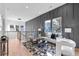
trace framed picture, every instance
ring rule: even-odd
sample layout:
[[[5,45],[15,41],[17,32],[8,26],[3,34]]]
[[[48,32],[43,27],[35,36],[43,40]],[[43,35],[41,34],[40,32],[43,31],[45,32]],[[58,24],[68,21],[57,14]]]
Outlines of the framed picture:
[[[64,29],[65,33],[71,33],[72,32],[72,28],[66,28]]]
[[[25,27],[23,26],[22,24],[21,28]]]
[[[21,31],[25,30],[24,29],[24,26],[22,24],[20,27]]]
[[[14,25],[10,25],[10,28],[14,29]]]
[[[15,25],[16,27],[16,31],[19,31],[19,25]]]
[[[14,31],[15,30],[14,25],[10,25],[10,31]]]

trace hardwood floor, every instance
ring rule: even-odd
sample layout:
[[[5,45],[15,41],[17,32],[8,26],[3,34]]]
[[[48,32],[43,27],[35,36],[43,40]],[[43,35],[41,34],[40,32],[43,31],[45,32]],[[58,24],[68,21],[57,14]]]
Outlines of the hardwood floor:
[[[9,40],[9,56],[31,56],[33,54],[29,53],[29,52],[21,43],[18,39],[12,39],[14,40]]]
[[[75,51],[75,55],[78,56],[79,56],[79,48],[76,48]]]
[[[32,56],[32,53],[27,50],[21,43],[18,39],[12,39],[14,40],[9,40],[9,56]],[[79,56],[79,48],[76,48],[75,51],[75,55],[78,56]]]

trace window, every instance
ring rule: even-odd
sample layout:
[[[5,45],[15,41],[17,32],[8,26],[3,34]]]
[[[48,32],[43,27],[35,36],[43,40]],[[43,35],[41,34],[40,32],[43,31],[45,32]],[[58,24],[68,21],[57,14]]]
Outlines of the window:
[[[52,20],[52,33],[56,34],[60,36],[62,36],[62,17],[58,17],[53,19]]]
[[[51,20],[46,20],[45,23],[44,27],[45,26],[44,32],[51,32]]]

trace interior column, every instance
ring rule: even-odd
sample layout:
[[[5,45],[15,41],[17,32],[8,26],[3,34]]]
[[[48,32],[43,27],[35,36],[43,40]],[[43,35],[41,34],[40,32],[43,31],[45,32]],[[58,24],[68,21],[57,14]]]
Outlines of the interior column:
[[[1,14],[2,26],[2,35],[5,35],[5,22],[6,18],[5,13],[5,6],[2,2],[1,7]]]

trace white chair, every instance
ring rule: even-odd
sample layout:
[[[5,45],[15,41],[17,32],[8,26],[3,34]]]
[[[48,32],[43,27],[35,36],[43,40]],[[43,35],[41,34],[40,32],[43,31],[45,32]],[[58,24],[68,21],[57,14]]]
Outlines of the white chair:
[[[65,56],[75,56],[75,50],[76,44],[73,40],[67,39],[60,39],[58,40],[57,38],[56,47],[56,51],[57,55],[56,53],[57,56],[61,56],[61,54]]]

